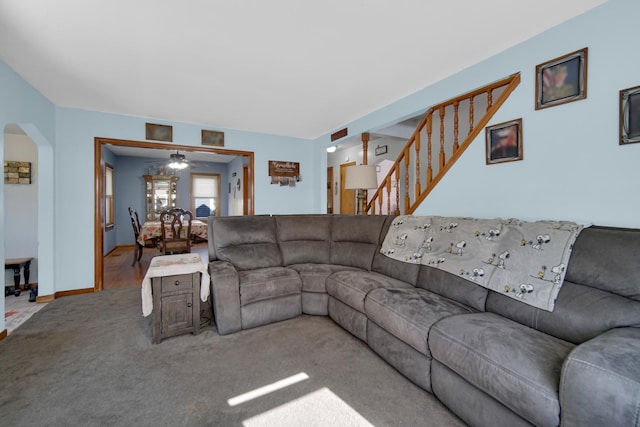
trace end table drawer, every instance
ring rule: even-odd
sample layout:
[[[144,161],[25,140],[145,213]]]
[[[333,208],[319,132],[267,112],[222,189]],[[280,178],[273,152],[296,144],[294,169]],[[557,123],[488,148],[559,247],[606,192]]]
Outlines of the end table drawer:
[[[185,290],[191,290],[193,287],[193,274],[187,274],[183,275],[167,276],[161,278],[161,293],[176,291]]]

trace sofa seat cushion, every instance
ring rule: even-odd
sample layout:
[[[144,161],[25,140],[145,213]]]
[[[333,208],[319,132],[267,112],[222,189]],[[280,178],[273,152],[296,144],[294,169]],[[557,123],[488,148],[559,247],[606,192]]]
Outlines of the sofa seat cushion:
[[[364,271],[357,268],[342,265],[326,264],[303,263],[305,264],[299,264],[289,265],[288,267],[298,272],[302,280],[302,291],[307,292],[322,293],[326,293],[326,279],[332,274],[339,271]]]
[[[441,320],[434,324],[429,334],[428,344],[433,358],[455,372],[463,378],[533,424],[541,426],[557,426],[560,422],[559,387],[560,377],[563,362],[575,345],[522,325],[492,313],[474,313],[452,316]]]
[[[423,289],[394,289],[380,288],[372,291],[367,295],[365,302],[365,313],[369,319],[385,330],[426,356],[431,356],[427,342],[429,331],[433,324],[443,318],[456,314],[463,314],[472,313],[471,309],[459,303]]]
[[[413,289],[413,286],[407,283],[375,272],[359,271],[340,271],[333,274],[327,278],[326,285],[327,293],[342,302],[348,305],[358,311],[364,313],[364,302],[368,293],[375,289],[382,288],[396,288]]]
[[[297,294],[301,294],[301,279],[296,271],[285,267],[269,267],[252,270],[246,270],[238,272],[241,306],[256,302],[273,298]]]

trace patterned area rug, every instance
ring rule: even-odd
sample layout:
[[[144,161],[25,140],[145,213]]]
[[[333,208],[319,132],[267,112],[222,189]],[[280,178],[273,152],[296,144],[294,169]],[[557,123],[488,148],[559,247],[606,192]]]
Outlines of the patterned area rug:
[[[26,321],[35,313],[44,307],[47,303],[28,303],[28,294],[24,297],[16,297],[10,296],[5,299],[5,324],[8,334],[10,334],[18,327]]]

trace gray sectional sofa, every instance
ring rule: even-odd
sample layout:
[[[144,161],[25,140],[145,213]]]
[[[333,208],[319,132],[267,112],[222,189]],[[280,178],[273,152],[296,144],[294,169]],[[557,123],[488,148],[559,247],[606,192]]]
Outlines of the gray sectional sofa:
[[[554,312],[540,310],[430,266],[402,263],[381,255],[379,248],[394,217],[377,216],[290,215],[292,216],[209,217],[209,251],[213,306],[218,333],[226,334],[306,314],[327,316],[371,347],[376,353],[412,381],[434,395],[465,422],[475,426],[640,426],[640,231],[590,226],[579,235]]]

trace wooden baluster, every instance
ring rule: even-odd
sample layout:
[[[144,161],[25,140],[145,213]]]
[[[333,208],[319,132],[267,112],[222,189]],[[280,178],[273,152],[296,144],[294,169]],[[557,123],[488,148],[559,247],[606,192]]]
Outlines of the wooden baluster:
[[[493,89],[489,89],[489,90],[487,93],[487,106],[486,110],[488,111],[492,106],[493,100]]]
[[[409,211],[410,203],[410,177],[409,173],[410,161],[410,152],[408,148],[404,152],[405,174],[405,213]]]
[[[367,165],[368,163],[368,145],[370,138],[370,134],[367,132],[365,132],[361,134],[361,140],[363,148],[363,165]]]
[[[415,136],[415,152],[416,160],[415,181],[416,179],[415,188],[415,194],[417,198],[421,193],[420,172],[420,131],[418,131]]]
[[[387,181],[386,180],[387,200],[387,215],[391,215],[391,208],[390,210],[391,202],[391,179],[390,175]]]
[[[363,165],[368,165],[368,143],[370,138],[370,134],[367,132],[365,132],[361,134],[361,139],[363,150]],[[365,208],[367,204],[368,196],[368,189],[364,189],[362,190],[364,198],[364,202]],[[364,214],[366,215],[367,213],[366,207]]]
[[[470,103],[469,108],[469,133],[473,132],[474,126],[474,96],[472,95],[469,100]]]
[[[440,169],[441,171],[445,164],[445,160],[444,137],[444,123],[445,107],[441,105],[439,109],[440,123],[440,151],[439,155],[440,165]]]
[[[397,167],[395,168],[396,182],[396,214],[400,216],[400,203],[399,205],[400,189],[399,185],[400,181],[400,169],[401,168]]]
[[[428,114],[427,119],[427,154],[428,158],[427,163],[428,161],[427,170],[427,189],[431,182],[433,177],[432,160],[432,117],[433,113],[431,110]]]
[[[382,216],[383,213],[383,200],[382,185],[377,191],[377,196],[379,211]]]
[[[459,138],[458,120],[459,102],[455,100],[454,107],[454,140],[453,151],[454,153],[458,150],[459,146],[459,142],[458,138]]]

